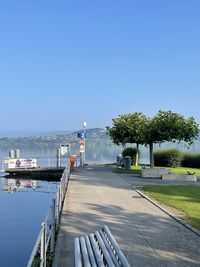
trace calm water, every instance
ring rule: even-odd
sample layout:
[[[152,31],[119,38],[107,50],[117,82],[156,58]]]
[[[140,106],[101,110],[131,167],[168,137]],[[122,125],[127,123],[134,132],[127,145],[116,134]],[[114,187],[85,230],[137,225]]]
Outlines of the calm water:
[[[0,178],[0,267],[21,267],[26,266],[36,240],[42,222],[46,216],[57,188],[57,183],[51,182],[30,180],[10,179]]]

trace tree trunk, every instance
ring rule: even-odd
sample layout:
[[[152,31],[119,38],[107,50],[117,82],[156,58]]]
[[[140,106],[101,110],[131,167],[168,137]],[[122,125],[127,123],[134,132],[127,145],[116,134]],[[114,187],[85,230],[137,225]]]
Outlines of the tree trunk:
[[[137,150],[135,161],[135,166],[138,166],[139,160],[139,145],[137,142],[136,146]]]
[[[150,167],[153,168],[154,166],[154,161],[153,148],[153,143],[150,143],[149,145],[150,159]]]

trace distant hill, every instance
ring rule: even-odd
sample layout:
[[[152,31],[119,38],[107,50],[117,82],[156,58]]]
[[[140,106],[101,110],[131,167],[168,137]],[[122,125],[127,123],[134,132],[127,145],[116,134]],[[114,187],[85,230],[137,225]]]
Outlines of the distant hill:
[[[0,131],[0,138],[4,137],[13,138],[24,137],[41,136],[56,135],[60,135],[69,134],[73,132],[74,131],[66,131],[63,130],[59,131],[52,131],[42,132],[22,131]]]
[[[77,137],[77,133],[83,131],[81,130],[77,131],[59,131],[43,133],[34,133],[34,135],[20,136],[19,132],[17,136],[18,137],[9,136],[3,137],[3,135],[0,139],[0,149],[5,150],[13,149],[20,148],[18,149],[24,148],[29,149],[44,147],[48,147],[52,148],[53,147],[57,147],[62,144],[71,143],[75,143],[79,144],[79,138]],[[98,142],[102,143],[107,142],[111,143],[111,142],[108,135],[106,135],[106,130],[102,128],[95,128],[91,129],[87,129],[86,132],[87,138],[87,142],[91,143],[92,142]]]
[[[77,137],[77,133],[84,130],[79,130],[77,131],[52,131],[45,133],[38,133],[32,136],[4,137],[0,137],[0,151],[7,151],[11,149],[20,149],[24,151],[30,151],[36,150],[40,153],[49,153],[56,154],[56,150],[60,145],[65,144],[70,144],[71,149],[71,153],[79,154],[80,143],[80,138]],[[98,155],[100,157],[103,153],[105,157],[110,154],[115,155],[121,152],[123,148],[113,144],[109,137],[106,133],[106,129],[102,128],[92,128],[90,129],[86,129],[86,137],[87,151],[91,151],[89,152]],[[165,148],[177,148],[183,150],[188,150],[188,148],[182,143],[179,144],[175,143],[165,143],[160,146],[155,144],[155,150]],[[194,143],[189,150],[190,152],[200,153],[200,136]],[[148,148],[141,146],[140,148],[142,153],[148,153]]]
[[[21,137],[4,137],[0,138],[0,157],[8,156],[8,151],[12,149],[20,149],[20,153],[22,156],[35,157],[39,157],[41,161],[41,157],[50,157],[51,162],[55,161],[57,148],[63,144],[70,144],[70,154],[76,154],[78,157],[80,154],[80,138],[77,137],[77,133],[83,131],[81,130],[78,131],[74,131],[71,133],[67,133],[62,131],[58,132],[49,132],[44,135],[40,135]],[[114,162],[117,154],[121,153],[122,148],[113,144],[107,134],[105,129],[101,128],[95,128],[91,129],[86,129],[86,156],[87,162],[96,163]],[[49,162],[45,164],[49,164]]]

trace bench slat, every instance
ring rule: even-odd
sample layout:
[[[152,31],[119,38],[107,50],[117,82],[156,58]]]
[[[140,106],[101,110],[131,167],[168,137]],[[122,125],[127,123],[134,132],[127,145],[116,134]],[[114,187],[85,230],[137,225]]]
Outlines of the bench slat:
[[[85,241],[89,256],[91,265],[93,267],[97,267],[97,266],[94,255],[92,249],[89,238],[88,236],[85,236]]]
[[[75,253],[75,267],[131,267],[117,243],[106,225],[102,227],[101,230],[97,231],[93,234],[88,235],[74,238]]]
[[[109,254],[103,241],[98,231],[96,231],[95,234],[96,237],[102,251],[102,253],[108,266],[111,267],[115,267],[114,263],[113,263],[112,259]]]
[[[82,254],[83,255],[84,267],[91,267],[89,259],[88,251],[87,250],[85,241],[84,237],[80,237],[80,241]]]
[[[103,260],[98,247],[96,241],[94,237],[94,234],[90,234],[89,236],[90,242],[92,246],[93,250],[96,260],[98,267],[105,267],[104,262],[103,264]]]
[[[104,225],[103,230],[110,240],[112,244],[112,245],[114,248],[123,265],[123,267],[131,267],[127,260],[126,259],[123,253],[117,244],[117,243],[113,237],[107,226],[105,226]]]
[[[115,265],[115,267],[120,267],[119,262],[118,262],[116,257],[113,251],[106,238],[105,235],[104,235],[102,230],[99,231],[99,232],[104,243],[108,252],[109,252],[109,254],[111,257]]]
[[[82,267],[82,262],[81,258],[80,245],[79,238],[75,238],[74,240],[75,252],[75,266],[78,267]]]

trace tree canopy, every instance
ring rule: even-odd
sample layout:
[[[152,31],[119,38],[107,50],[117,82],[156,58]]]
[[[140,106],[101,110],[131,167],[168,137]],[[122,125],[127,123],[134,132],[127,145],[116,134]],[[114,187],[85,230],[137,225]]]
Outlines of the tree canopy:
[[[185,142],[190,146],[197,137],[199,133],[199,125],[198,125],[193,117],[189,117],[188,119],[185,119],[183,115],[169,111],[165,111],[159,110],[159,111],[153,118],[149,120],[149,127],[147,128],[146,137],[146,144],[149,144],[150,152],[150,164],[152,168],[154,166],[153,153],[153,144],[156,143],[170,142],[174,142],[178,141],[179,142],[183,141]]]
[[[108,134],[109,134],[113,142],[118,145],[120,144],[124,145],[127,143],[132,143],[149,145],[150,153],[150,164],[152,168],[154,166],[153,157],[153,143],[173,142],[177,141],[179,142],[184,141],[190,146],[197,137],[199,133],[199,126],[193,117],[190,117],[186,120],[183,115],[169,111],[165,111],[159,110],[157,114],[152,118],[148,118],[143,114],[138,112],[126,114],[113,119],[113,127],[107,127]]]
[[[113,124],[112,127],[107,127],[108,134],[109,134],[113,142],[114,143],[118,145],[120,144],[124,145],[127,143],[136,143],[137,147],[137,151],[138,149],[139,150],[139,144],[144,144],[146,139],[146,128],[148,123],[148,119],[144,114],[137,112],[133,113],[131,113],[118,116],[120,117],[115,118],[112,120]],[[138,152],[139,152],[138,150],[136,157],[135,165],[136,164],[137,166],[139,157]]]
[[[189,119],[185,119],[184,116],[177,113],[173,113],[172,111],[165,111],[159,110],[159,112],[150,120],[149,124],[149,128],[147,132],[147,143],[151,142],[156,143],[160,143],[168,141],[173,141],[171,142],[180,141],[184,141],[190,145],[192,144],[194,139],[198,136],[199,130],[198,124],[196,123],[194,118],[192,117],[187,118]]]
[[[144,144],[146,139],[146,128],[148,121],[147,117],[143,114],[138,112],[134,112],[136,113],[132,113],[121,115],[120,115],[116,118],[112,119],[112,123],[113,123],[112,127],[107,127],[107,131],[111,138],[113,142],[114,143],[118,145],[121,144],[123,145],[127,143],[133,143]]]

